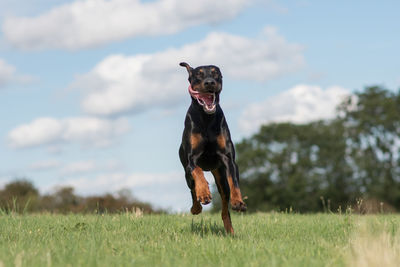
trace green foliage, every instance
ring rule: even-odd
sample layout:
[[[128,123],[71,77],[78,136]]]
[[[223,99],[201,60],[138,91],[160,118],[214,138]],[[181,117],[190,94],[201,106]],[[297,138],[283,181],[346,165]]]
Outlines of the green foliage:
[[[335,121],[330,123],[320,121],[304,125],[297,125],[286,123],[266,125],[262,127],[259,133],[237,145],[238,155],[238,164],[242,174],[241,186],[243,195],[248,197],[247,202],[250,211],[274,209],[278,210],[293,209],[297,211],[317,211],[322,209],[320,196],[329,196],[331,203],[338,203],[333,209],[342,203],[347,203],[350,198],[357,196],[355,181],[351,179],[343,179],[351,173],[349,163],[345,160],[346,146],[343,137],[344,130],[341,124]]]
[[[3,190],[0,190],[0,209],[5,210],[13,210],[21,212],[31,211],[37,209],[39,200],[39,194],[38,190],[34,187],[32,183],[24,179],[18,179],[14,181],[7,184]]]
[[[354,168],[354,174],[360,182],[360,190],[366,196],[370,198],[376,198],[398,208],[400,207],[400,137],[400,92],[396,93],[377,87],[368,87],[364,92],[356,94],[356,98],[350,98],[338,108],[342,116],[343,123],[346,127],[346,134],[349,151],[349,156],[353,162]]]
[[[338,108],[338,117],[332,120],[311,122],[303,125],[288,123],[274,123],[262,126],[259,132],[236,145],[238,157],[237,161],[241,174],[241,186],[242,194],[247,197],[248,211],[291,210],[310,212],[325,210],[335,211],[356,205],[357,199],[363,198],[369,201],[368,203],[384,202],[386,211],[400,207],[400,93],[395,93],[379,87],[368,87],[362,92],[358,92],[341,103]]]
[[[75,194],[73,187],[61,187],[56,189],[54,193],[41,196],[38,191],[31,182],[22,179],[11,182],[5,185],[4,189],[0,191],[0,212],[5,213],[46,212],[59,213],[112,213],[130,211],[138,209],[145,213],[162,213],[162,210],[155,210],[150,204],[141,202],[132,197],[129,190],[121,190],[115,195],[109,194],[94,196],[83,197]]]

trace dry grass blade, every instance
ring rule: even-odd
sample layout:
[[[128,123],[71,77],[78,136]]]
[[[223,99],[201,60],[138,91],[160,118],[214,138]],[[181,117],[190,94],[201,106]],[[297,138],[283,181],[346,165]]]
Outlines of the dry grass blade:
[[[400,234],[397,232],[391,232],[386,222],[383,227],[381,226],[378,232],[373,230],[378,228],[371,225],[369,225],[365,222],[360,222],[359,228],[351,242],[351,251],[348,260],[348,266],[372,267],[377,266],[394,267],[400,265]]]

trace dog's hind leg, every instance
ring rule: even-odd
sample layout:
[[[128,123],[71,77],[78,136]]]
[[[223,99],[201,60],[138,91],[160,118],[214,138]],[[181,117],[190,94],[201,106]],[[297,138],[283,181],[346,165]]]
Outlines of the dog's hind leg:
[[[238,168],[236,164],[232,158],[222,153],[220,153],[221,158],[226,171],[226,180],[228,184],[230,191],[230,203],[233,210],[238,211],[246,211],[247,207],[242,198],[241,192],[239,188],[239,175]]]
[[[214,176],[217,187],[218,190],[221,197],[222,208],[221,215],[224,225],[224,227],[227,233],[234,234],[234,228],[233,230],[228,204],[229,206],[230,191],[229,186],[227,182],[226,175],[226,171],[224,167],[220,167],[220,168],[212,171],[213,176]]]

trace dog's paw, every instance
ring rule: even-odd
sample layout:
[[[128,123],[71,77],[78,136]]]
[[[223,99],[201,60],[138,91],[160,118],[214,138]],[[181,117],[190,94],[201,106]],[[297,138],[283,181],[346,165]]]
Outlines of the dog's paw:
[[[206,205],[210,203],[211,203],[212,198],[211,195],[208,185],[201,188],[196,189],[197,202],[198,200],[201,204]]]
[[[207,205],[207,204],[211,203],[212,198],[211,195],[212,194],[208,194],[206,195],[205,195],[198,197],[198,201],[203,205]]]
[[[201,213],[202,211],[202,207],[200,203],[199,202],[195,202],[195,204],[194,202],[191,208],[191,212],[193,215],[197,215]]]
[[[234,210],[240,212],[245,212],[247,209],[247,207],[245,203],[241,200],[231,200],[231,204],[232,210]]]

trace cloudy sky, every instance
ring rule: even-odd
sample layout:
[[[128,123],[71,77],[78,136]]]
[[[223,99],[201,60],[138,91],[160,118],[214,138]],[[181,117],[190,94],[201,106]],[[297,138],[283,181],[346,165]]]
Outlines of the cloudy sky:
[[[239,141],[255,132],[261,124],[273,121],[289,121],[301,123],[316,119],[334,117],[334,106],[346,95],[365,86],[378,84],[394,90],[400,88],[400,20],[398,15],[400,1],[352,1],[204,0],[81,0],[77,1],[55,0],[0,0],[0,187],[17,177],[24,177],[32,181],[44,193],[53,191],[56,186],[73,185],[79,194],[100,194],[130,188],[136,198],[173,211],[189,211],[191,199],[177,153],[181,138],[186,110],[190,103],[186,70],[178,65],[183,60],[192,65],[214,64],[220,67],[224,76],[224,86],[221,97],[221,105],[225,112],[234,141]]]

